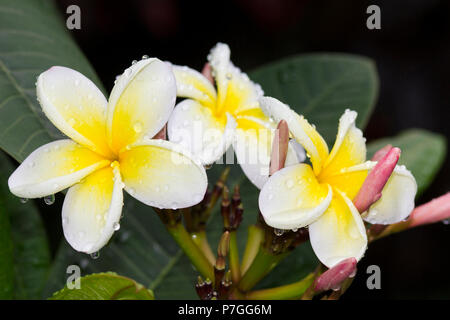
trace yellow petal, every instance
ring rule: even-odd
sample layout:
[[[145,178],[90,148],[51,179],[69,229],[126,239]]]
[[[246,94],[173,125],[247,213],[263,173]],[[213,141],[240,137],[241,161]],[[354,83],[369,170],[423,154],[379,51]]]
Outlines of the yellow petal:
[[[177,105],[168,122],[168,132],[169,140],[173,142],[181,145],[197,157],[203,164],[207,165],[211,164],[220,158],[232,143],[233,138],[236,125],[235,119],[228,114],[224,120],[216,118],[210,109],[193,100],[187,99]]]
[[[328,156],[328,148],[325,141],[312,125],[311,126],[303,116],[300,116],[286,105],[274,98],[268,97],[263,97],[259,99],[260,106],[264,113],[272,118],[277,122],[284,120],[288,123],[289,129],[294,138],[304,147],[311,160],[314,170],[315,175],[319,174],[325,161]]]
[[[150,206],[175,209],[180,208],[189,207],[196,204],[202,200],[206,191],[207,185],[207,179],[205,170],[201,164],[186,152],[179,145],[163,140],[150,140],[143,144],[133,147],[130,151],[125,151],[120,154],[120,161],[121,171],[126,191],[135,198]]]
[[[320,217],[329,206],[333,193],[330,186],[318,183],[311,167],[306,164],[298,164],[282,169],[271,176],[261,190],[259,197],[259,207],[266,222],[269,226],[280,229],[297,229],[309,225]]]
[[[328,175],[320,180],[322,183],[327,183],[345,193],[346,196],[352,200],[353,200],[358,193],[364,182],[367,176],[369,171],[367,166],[363,164],[345,168],[331,175]]]
[[[37,84],[37,96],[44,112],[53,124],[63,133],[77,142],[106,157],[111,157],[111,152],[106,141],[106,99],[94,83],[77,71],[64,67],[55,66],[44,72],[38,77]]]
[[[358,260],[362,258],[367,246],[367,239],[365,227],[360,215],[349,198],[339,191],[335,189],[333,191],[333,197],[330,205],[323,215],[315,222],[309,226],[310,241],[313,249],[316,255],[321,262],[329,268],[331,268],[343,260],[349,258],[353,257]]]
[[[176,79],[177,91],[177,96],[181,97],[190,98],[200,102],[202,104],[214,109],[217,97],[216,95],[216,91],[213,85],[209,80],[196,70],[183,66],[171,65]]]
[[[217,89],[217,106],[220,110],[224,102],[226,97],[229,79],[230,77],[229,71],[230,57],[230,50],[228,45],[221,43],[217,43],[208,56],[208,60],[211,66],[214,78],[216,83]]]
[[[14,172],[9,178],[8,183],[11,192],[17,196],[25,198],[33,198],[42,197],[56,193],[67,188],[94,171],[102,167],[106,166],[111,163],[89,149],[78,144],[69,139],[55,141],[40,147],[30,154]]]
[[[113,150],[117,153],[121,150],[145,137],[152,138],[164,126],[173,110],[176,98],[176,87],[175,78],[169,64],[163,62],[155,58],[141,60],[126,70],[118,79],[112,91],[108,104],[108,140]]]
[[[414,201],[417,191],[417,184],[414,177],[411,172],[401,165],[402,166],[396,166],[391,176],[382,191],[382,196],[378,201],[371,205],[369,209],[362,216],[364,220],[372,224],[390,224],[402,221],[408,217],[414,208]],[[367,162],[366,164],[371,170],[376,164],[376,162]]]
[[[65,198],[62,210],[62,221],[65,238],[74,249],[81,252],[92,253],[101,249],[108,241],[116,230],[120,227],[119,223],[123,204],[123,193],[122,191],[123,183],[121,182],[119,169],[116,164],[111,167],[107,167],[99,170],[91,174],[81,182],[71,187],[68,192]]]
[[[325,163],[323,171],[321,173],[320,177],[325,177],[340,171],[341,169],[353,166],[364,162],[366,158],[366,147],[365,142],[366,140],[363,136],[362,131],[355,126],[355,121],[358,114],[354,111],[346,110],[344,114],[341,117],[339,123],[339,127],[336,141],[330,154]]]
[[[276,125],[272,122],[260,111],[263,117],[246,115],[237,116],[237,121],[238,127],[236,131],[236,136],[233,145],[237,160],[247,177],[257,188],[261,189],[268,179],[271,154],[272,152],[272,145],[276,130]],[[297,154],[291,144],[289,144],[288,151],[285,163],[285,167],[298,163]]]

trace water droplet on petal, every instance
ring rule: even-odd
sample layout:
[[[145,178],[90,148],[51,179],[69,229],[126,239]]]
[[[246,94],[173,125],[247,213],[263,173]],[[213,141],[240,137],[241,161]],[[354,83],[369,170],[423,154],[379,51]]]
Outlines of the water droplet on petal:
[[[94,252],[90,254],[90,257],[95,260],[96,259],[98,259],[100,255],[100,252],[98,251],[96,252]]]
[[[113,224],[113,227],[114,231],[118,231],[120,228],[120,223],[116,222]]]
[[[30,199],[27,198],[22,198],[21,197],[20,202],[24,204],[25,203]]]
[[[285,231],[281,229],[277,229],[275,228],[274,230],[274,234],[277,236],[281,236],[283,235]]]
[[[142,131],[143,127],[142,123],[140,121],[136,121],[133,127],[133,128],[136,133],[140,133]]]
[[[55,198],[54,194],[50,195],[49,195],[45,197],[44,196],[44,200],[45,204],[50,205],[51,205],[55,202]]]

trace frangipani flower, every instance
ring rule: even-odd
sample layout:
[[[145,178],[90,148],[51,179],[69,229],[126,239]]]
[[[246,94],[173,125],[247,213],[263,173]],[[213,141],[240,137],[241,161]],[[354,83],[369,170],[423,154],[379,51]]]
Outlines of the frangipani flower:
[[[185,146],[201,159],[203,165],[209,165],[221,158],[232,143],[237,159],[249,180],[261,189],[268,177],[271,145],[276,125],[260,110],[258,100],[263,94],[261,88],[250,80],[247,75],[234,66],[230,60],[230,48],[225,44],[219,43],[211,51],[208,57],[216,87],[202,74],[188,67],[172,66],[176,79],[178,96],[188,98],[177,105],[168,123],[168,135],[170,140]],[[299,159],[291,146],[286,161],[286,166],[303,160],[300,152]]]
[[[202,165],[171,142],[151,139],[166,123],[174,107],[176,96],[175,78],[169,65],[155,58],[150,58],[135,63],[118,78],[108,101],[94,83],[78,72],[65,67],[53,67],[41,74],[37,82],[37,96],[45,114],[58,129],[70,138],[52,142],[37,149],[29,155],[10,177],[8,182],[11,193],[24,198],[35,198],[50,195],[70,187],[66,195],[62,210],[62,222],[65,237],[75,250],[88,253],[96,252],[106,244],[119,225],[123,203],[123,188],[132,196],[148,205],[164,208],[180,208],[192,206],[202,199],[207,187],[206,173]]]
[[[359,260],[364,254],[367,244],[366,232],[362,218],[373,224],[390,224],[406,219],[414,207],[414,199],[417,189],[416,181],[410,172],[403,166],[396,166],[382,192],[382,197],[361,215],[352,202],[360,189],[369,172],[378,162],[366,161],[366,145],[361,130],[355,127],[356,112],[347,110],[340,119],[337,137],[331,153],[323,138],[307,120],[297,114],[286,105],[273,98],[264,97],[260,99],[261,109],[277,121],[284,119],[288,124],[291,134],[305,149],[311,161],[312,165],[302,163],[282,169],[271,176],[262,189],[259,198],[259,206],[267,224],[277,229],[295,229],[308,226],[312,248],[321,262],[330,268],[344,260],[353,257]]]

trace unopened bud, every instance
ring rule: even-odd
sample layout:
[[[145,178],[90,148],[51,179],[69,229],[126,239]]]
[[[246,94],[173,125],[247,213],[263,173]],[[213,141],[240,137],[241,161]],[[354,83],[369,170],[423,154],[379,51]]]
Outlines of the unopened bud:
[[[340,288],[341,284],[347,279],[354,276],[356,272],[357,261],[354,257],[343,260],[339,263],[319,276],[315,281],[314,286],[314,291],[319,292],[326,291],[332,289],[336,289]]]

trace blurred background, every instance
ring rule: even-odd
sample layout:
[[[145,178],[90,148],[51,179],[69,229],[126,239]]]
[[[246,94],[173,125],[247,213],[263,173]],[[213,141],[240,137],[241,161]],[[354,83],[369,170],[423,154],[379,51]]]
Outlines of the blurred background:
[[[221,1],[131,0],[118,2],[103,0],[59,0],[58,4],[62,17],[67,17],[66,8],[73,3],[81,7],[81,30],[72,30],[72,34],[108,90],[112,88],[115,77],[128,67],[133,59],[140,59],[144,54],[199,69],[203,66],[210,48],[220,41],[230,44],[233,62],[245,71],[290,55],[312,52],[340,52],[360,54],[370,57],[376,62],[380,79],[380,96],[374,113],[365,132],[368,141],[381,137],[394,135],[407,128],[420,127],[449,136],[450,76],[450,0],[346,1],[316,0],[237,0]],[[450,247],[450,225],[434,224],[389,237],[373,244],[359,265],[358,276],[344,299],[434,298],[450,298]],[[450,190],[450,164],[448,159],[429,190],[419,199],[419,205]],[[371,3],[381,7],[381,30],[367,30],[366,25],[366,9]],[[368,290],[366,286],[366,267],[373,264],[381,267],[381,290]],[[45,215],[47,225],[60,222],[52,215]],[[56,239],[62,235],[52,234]]]

